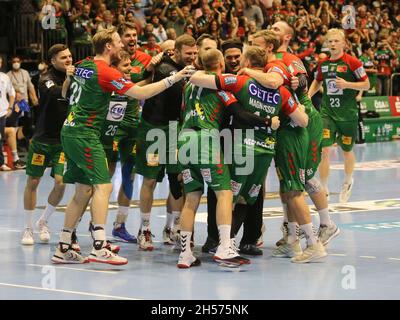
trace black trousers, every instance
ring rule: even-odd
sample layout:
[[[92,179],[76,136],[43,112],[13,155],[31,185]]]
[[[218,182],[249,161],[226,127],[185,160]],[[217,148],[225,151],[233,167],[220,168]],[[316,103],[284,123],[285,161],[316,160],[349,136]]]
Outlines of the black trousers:
[[[5,138],[5,132],[6,116],[2,116],[4,117],[0,117],[0,166],[4,164],[4,160],[3,149],[3,141]]]
[[[256,201],[253,205],[246,205],[236,204],[233,216],[231,234],[232,237],[237,234],[242,224],[244,225],[243,238],[242,236],[241,245],[250,244],[256,244],[257,240],[261,235],[261,231],[263,220],[264,189],[265,188],[261,188],[260,192]],[[218,230],[216,220],[216,209],[217,199],[214,191],[208,188],[207,197],[207,210],[208,214],[207,219],[208,226],[207,224],[208,237],[209,237],[217,241],[219,240]]]

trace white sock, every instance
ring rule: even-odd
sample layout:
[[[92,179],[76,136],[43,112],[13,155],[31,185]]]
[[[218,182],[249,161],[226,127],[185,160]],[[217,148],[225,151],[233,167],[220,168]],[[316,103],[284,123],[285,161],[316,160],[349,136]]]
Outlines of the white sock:
[[[174,224],[175,228],[179,230],[180,228],[180,221],[181,211],[172,211],[172,213],[174,217]]]
[[[25,227],[28,228],[33,229],[33,220],[34,210],[24,210],[25,212]]]
[[[231,243],[230,241],[231,225],[218,225],[219,236],[220,242],[220,246],[224,248],[229,248]]]
[[[19,160],[19,156],[18,155],[17,150],[12,150],[13,162],[14,160],[14,162]]]
[[[71,238],[73,230],[73,229],[64,228],[61,232],[60,237],[60,242],[63,243],[68,244],[70,245],[72,241]]]
[[[105,225],[101,224],[95,224],[94,226],[94,230],[92,233],[94,240],[94,245],[95,249],[99,250],[106,245],[106,240]]]
[[[345,174],[344,181],[344,183],[351,184],[352,182],[353,174]]]
[[[283,220],[284,222],[288,222],[287,209],[288,207],[286,203],[282,203],[283,213]]]
[[[125,217],[127,217],[129,212],[129,207],[127,206],[123,206],[119,205],[118,207],[118,211],[116,219],[114,226],[114,228],[118,228],[121,227],[121,223],[118,223],[118,216],[123,217],[123,218],[125,222]]]
[[[49,203],[48,202],[44,212],[43,213],[40,218],[40,220],[43,220],[47,222],[52,214],[55,212],[56,209],[57,208]]]
[[[320,219],[320,225],[324,225],[329,226],[331,225],[331,221],[329,212],[329,208],[324,208],[326,209],[318,210],[318,212]]]
[[[165,228],[167,228],[171,229],[174,223],[174,218],[175,218],[173,213],[171,213],[167,212],[166,217],[166,223]]]
[[[186,255],[191,255],[192,253],[190,244],[192,233],[193,232],[181,231],[180,232],[181,249],[181,253],[185,254]]]
[[[298,237],[297,232],[298,225],[297,222],[288,222],[288,238],[287,242],[290,244],[292,244],[296,241]]]
[[[144,213],[142,212],[140,213],[141,217],[141,231],[150,230],[150,219],[151,213]]]
[[[306,236],[307,244],[308,245],[312,245],[317,243],[317,239],[313,231],[313,227],[312,223],[307,223],[309,224],[300,225],[300,227],[304,232]]]

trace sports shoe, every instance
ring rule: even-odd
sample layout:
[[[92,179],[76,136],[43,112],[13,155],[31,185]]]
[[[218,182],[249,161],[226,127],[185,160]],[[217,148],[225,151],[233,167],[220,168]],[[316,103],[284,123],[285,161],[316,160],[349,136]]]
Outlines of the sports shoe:
[[[215,253],[217,250],[219,244],[218,241],[217,241],[212,238],[208,236],[205,243],[202,247],[201,251],[205,253]]]
[[[48,243],[50,239],[50,235],[49,228],[47,223],[48,222],[43,219],[39,219],[36,223],[36,226],[39,232],[39,237],[42,242]]]
[[[319,231],[318,233],[318,237],[322,244],[325,246],[334,238],[340,234],[340,230],[333,221],[329,226],[325,225],[320,225]]]
[[[126,229],[125,224],[125,223],[120,224],[120,227],[116,228],[115,229],[116,223],[114,223],[114,227],[112,231],[112,234],[115,239],[126,243],[137,243],[137,238],[129,233]]]
[[[276,246],[278,247],[286,243],[287,242],[288,232],[289,234],[288,226],[288,222],[283,222],[283,223],[280,228],[283,234],[283,237],[279,240],[276,242]]]
[[[0,166],[0,171],[12,171],[12,169],[5,164],[4,164]]]
[[[19,159],[19,160],[13,162],[14,169],[17,170],[21,170],[26,168],[26,163],[23,161]]]
[[[266,228],[264,223],[263,222],[261,229],[261,235],[257,241],[256,246],[259,247],[263,246],[264,243],[263,236],[265,232]]]
[[[241,254],[249,255],[254,256],[256,256],[263,255],[263,251],[256,246],[258,245],[250,244],[243,244],[245,245],[240,245],[239,249]]]
[[[152,251],[154,248],[152,240],[152,237],[155,237],[153,236],[150,230],[144,230],[146,231],[139,230],[138,239],[139,244],[139,248],[145,251]]]
[[[35,242],[33,236],[33,230],[30,228],[26,228],[24,231],[21,241],[21,244],[24,245],[34,245]]]
[[[302,254],[302,250],[299,239],[297,241],[292,244],[286,243],[283,244],[277,248],[272,252],[272,256],[274,257],[281,258],[290,258],[301,255]]]
[[[77,252],[70,247],[69,244],[62,244],[60,243],[57,247],[55,253],[51,259],[52,262],[56,264],[77,264],[88,263],[89,261],[88,259],[83,257],[79,252]]]
[[[301,255],[296,256],[291,259],[291,262],[296,263],[305,263],[314,262],[322,258],[327,256],[327,254],[325,250],[325,248],[319,240],[318,240],[316,244],[312,245],[308,245]]]
[[[97,249],[93,247],[93,248],[88,258],[89,262],[95,262],[108,264],[115,265],[124,265],[128,263],[127,259],[122,257],[111,251],[109,246],[107,245],[98,250]]]
[[[163,243],[166,245],[174,245],[175,243],[174,239],[173,241],[173,236],[171,228],[169,228],[165,227],[163,230]]]
[[[80,244],[79,246],[78,239],[76,234],[76,230],[74,229],[73,233],[72,231],[71,240],[71,249],[79,254],[81,253]]]
[[[222,265],[232,267],[239,266],[245,264],[250,264],[251,262],[249,259],[241,257],[230,245],[229,248],[222,248],[220,245],[217,250],[217,251],[213,257],[213,260],[221,264]]]
[[[352,179],[350,184],[348,183],[344,183],[342,186],[342,188],[339,197],[339,202],[342,203],[347,203],[351,195],[351,193],[354,183],[354,179]]]
[[[178,262],[177,265],[178,268],[184,269],[196,266],[200,266],[201,265],[201,261],[197,258],[192,255],[192,254],[190,255],[181,253],[179,256]]]

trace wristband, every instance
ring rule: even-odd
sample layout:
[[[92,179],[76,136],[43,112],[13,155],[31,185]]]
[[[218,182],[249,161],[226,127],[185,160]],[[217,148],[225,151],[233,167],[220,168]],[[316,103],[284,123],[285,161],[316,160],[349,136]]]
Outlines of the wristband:
[[[170,76],[163,79],[163,80],[166,87],[167,88],[169,88],[176,83],[175,82],[174,76]]]

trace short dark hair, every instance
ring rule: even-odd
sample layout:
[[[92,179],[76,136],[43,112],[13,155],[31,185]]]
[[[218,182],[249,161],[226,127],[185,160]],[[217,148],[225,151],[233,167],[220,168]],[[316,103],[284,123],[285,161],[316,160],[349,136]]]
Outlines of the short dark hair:
[[[229,40],[224,41],[221,46],[221,48],[224,55],[226,51],[227,50],[232,48],[236,48],[240,50],[241,52],[243,49],[243,45],[241,41],[233,39],[229,39]]]
[[[130,22],[125,22],[118,25],[118,26],[117,30],[118,34],[122,37],[124,33],[125,33],[127,29],[133,29],[137,31],[137,28],[135,24]]]
[[[55,57],[58,53],[67,49],[69,48],[64,44],[56,44],[52,46],[51,46],[48,51],[48,59],[50,63],[51,59]]]
[[[179,51],[181,51],[184,45],[191,47],[195,46],[196,45],[196,41],[192,36],[185,34],[184,34],[180,36],[175,40],[175,49]]]

